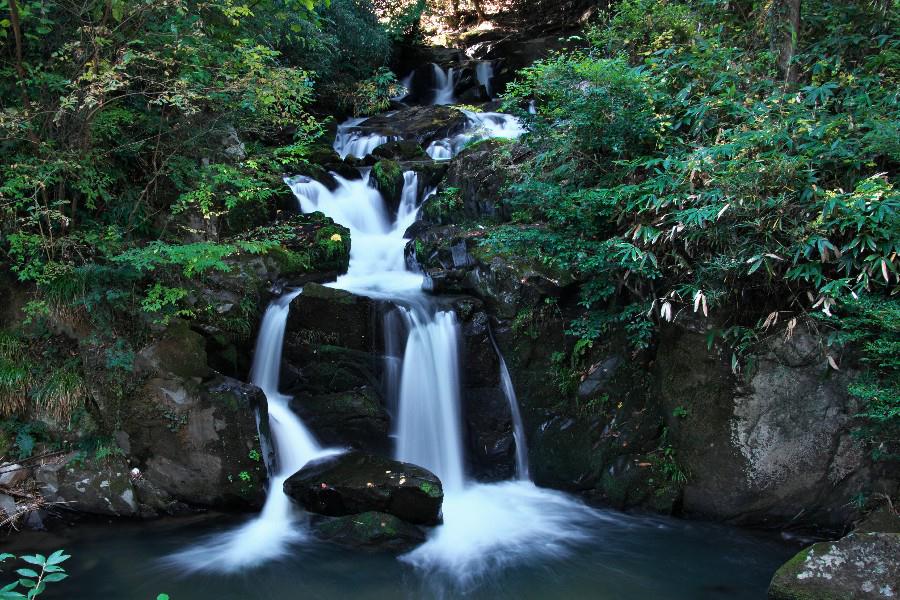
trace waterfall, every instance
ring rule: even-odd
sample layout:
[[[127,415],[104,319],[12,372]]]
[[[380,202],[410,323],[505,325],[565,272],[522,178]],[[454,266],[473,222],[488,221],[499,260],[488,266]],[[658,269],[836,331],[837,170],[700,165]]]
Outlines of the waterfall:
[[[351,118],[339,125],[333,147],[342,159],[351,156],[362,158],[368,155],[377,147],[388,142],[397,140],[396,136],[386,136],[375,133],[365,133],[356,128],[367,119],[363,118]]]
[[[258,336],[251,373],[251,381],[263,391],[267,399],[270,429],[275,440],[276,460],[274,472],[270,474],[269,488],[264,506],[259,516],[236,530],[215,536],[168,558],[166,562],[184,571],[208,571],[231,572],[263,563],[286,555],[291,545],[305,538],[304,532],[297,525],[298,516],[289,497],[283,491],[284,481],[311,460],[335,452],[322,449],[313,436],[289,407],[290,397],[280,393],[278,386],[283,343],[290,303],[301,291],[297,290],[288,293],[273,301],[265,312]]]
[[[575,522],[589,518],[590,510],[562,493],[539,489],[528,478],[524,432],[509,372],[500,355],[502,385],[513,415],[517,453],[518,480],[483,485],[465,479],[461,410],[459,326],[454,312],[442,309],[423,291],[424,275],[404,263],[405,233],[415,220],[421,204],[434,190],[419,195],[418,175],[410,171],[405,173],[398,213],[392,217],[381,194],[368,184],[368,171],[359,179],[349,180],[334,174],[338,186],[333,190],[304,176],[287,179],[303,212],[321,211],[352,231],[349,270],[330,286],[393,303],[394,307],[385,316],[385,388],[395,424],[397,458],[426,467],[441,478],[445,493],[443,506],[444,524],[431,532],[426,543],[400,558],[422,570],[445,573],[458,582],[464,583],[506,563],[564,555],[569,544],[584,538],[583,529]],[[494,137],[514,138],[524,131],[518,120],[507,114],[466,112],[467,128],[454,137],[435,141],[428,149],[432,157],[451,157],[472,141]],[[444,72],[435,64],[436,103],[452,102],[454,71]],[[359,139],[334,143],[344,152]]]
[[[487,139],[516,139],[525,132],[521,122],[515,116],[493,112],[477,112],[461,109],[467,120],[465,129],[456,135],[431,142],[425,151],[433,160],[448,160],[455,156],[467,146],[475,142]]]
[[[517,475],[520,480],[530,481],[530,476],[528,464],[528,457],[524,426],[519,405],[511,377],[504,358],[497,344],[492,331],[489,326],[488,331],[491,343],[499,360],[501,388],[509,404],[513,426],[513,432],[516,449],[516,459]]]
[[[481,61],[476,64],[476,76],[479,83],[484,87],[488,97],[493,99],[492,81],[494,77],[494,65],[493,61]]]
[[[449,67],[446,73],[438,64],[432,64],[435,80],[434,99],[432,104],[437,105],[446,105],[455,103],[455,87],[456,79],[455,72],[453,67]]]
[[[455,315],[451,312],[439,311],[432,315],[428,311],[429,306],[419,306],[401,309],[410,327],[403,364],[399,393],[399,425],[397,431],[397,459],[424,466],[439,476],[446,492],[461,490],[464,484],[462,438],[459,409],[460,403],[457,324]]]

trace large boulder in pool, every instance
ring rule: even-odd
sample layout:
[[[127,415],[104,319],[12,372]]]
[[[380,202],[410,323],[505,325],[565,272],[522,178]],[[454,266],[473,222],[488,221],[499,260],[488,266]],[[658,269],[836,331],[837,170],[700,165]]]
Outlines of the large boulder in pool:
[[[388,551],[398,553],[406,552],[426,541],[425,534],[421,528],[390,514],[373,511],[339,517],[327,517],[317,521],[314,526],[317,535],[321,538],[340,545],[367,550]]]
[[[896,598],[900,593],[900,533],[859,533],[855,532],[837,541],[818,543],[802,551],[782,566],[773,577],[768,593],[769,600],[852,600]]]
[[[285,481],[284,492],[311,512],[329,516],[344,516],[374,511],[388,513],[411,523],[431,525],[439,524],[443,497],[442,484],[436,475],[419,466],[359,452],[349,453],[326,457],[309,463]]]

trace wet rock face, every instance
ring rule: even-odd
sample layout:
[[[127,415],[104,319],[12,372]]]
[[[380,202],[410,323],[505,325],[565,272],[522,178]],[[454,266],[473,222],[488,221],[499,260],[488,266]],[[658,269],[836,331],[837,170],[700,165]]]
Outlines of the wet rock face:
[[[846,390],[854,372],[848,364],[840,373],[828,368],[822,340],[801,324],[790,339],[776,334],[765,350],[755,358],[755,365],[739,379],[730,372],[730,350],[717,346],[708,351],[704,323],[686,323],[663,332],[656,360],[659,396],[665,405],[671,441],[690,476],[684,492],[684,511],[742,523],[776,525],[791,523],[839,528],[853,516],[855,511],[848,499],[865,489],[879,488],[877,472],[860,443],[852,436],[853,418],[860,408]]]
[[[447,177],[447,184],[460,190],[463,218],[480,219],[505,220],[509,218],[509,212],[506,206],[500,202],[502,188],[506,183],[508,177],[499,161],[498,150],[507,143],[500,140],[487,140],[465,149],[451,161]]]
[[[778,570],[771,583],[768,593],[768,600],[880,600],[897,597],[900,593],[900,533],[853,533],[835,542],[822,542],[802,551]]]
[[[42,495],[47,502],[64,504],[67,509],[93,514],[113,516],[139,516],[141,512],[136,491],[133,487],[128,467],[122,457],[112,457],[103,461],[86,460],[75,453],[71,453],[46,462],[35,469],[34,475]]]
[[[389,455],[391,448],[389,437],[390,419],[382,404],[379,394],[372,387],[364,386],[344,391],[321,394],[312,394],[298,393],[289,404],[291,408],[324,446],[350,447]]]
[[[144,493],[141,502],[158,508],[179,503],[191,505],[247,508],[260,506],[264,497],[266,476],[264,443],[260,441],[258,427],[266,437],[268,426],[265,397],[257,387],[214,373],[206,366],[201,335],[176,324],[162,339],[139,354],[137,365],[147,376],[143,387],[128,405],[128,413],[121,430],[116,433],[117,441],[139,471],[143,484],[138,491]],[[171,369],[180,366],[177,373]]]
[[[446,138],[461,132],[467,123],[467,118],[461,111],[445,106],[413,106],[399,111],[371,117],[358,126],[354,128],[367,133],[375,133],[395,139],[414,140],[423,147],[436,140]]]
[[[284,342],[281,387],[283,392],[293,396],[291,407],[323,444],[389,454],[391,446],[389,435],[390,424],[382,391],[384,366],[382,332],[383,306],[369,298],[314,284],[308,284],[292,304]]]
[[[436,475],[421,467],[410,464],[358,452],[350,452],[313,461],[285,481],[284,492],[311,512],[328,516],[344,516],[374,511],[388,513],[410,523],[434,525],[439,523],[443,493],[441,482]]]
[[[343,517],[323,518],[314,521],[313,528],[318,537],[334,543],[358,549],[374,551],[386,551],[396,553],[404,553],[425,542],[426,536],[422,529],[390,514],[372,511]]]

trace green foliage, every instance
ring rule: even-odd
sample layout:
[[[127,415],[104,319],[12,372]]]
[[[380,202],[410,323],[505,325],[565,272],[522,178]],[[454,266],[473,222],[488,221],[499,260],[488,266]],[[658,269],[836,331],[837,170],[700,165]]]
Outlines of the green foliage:
[[[0,600],[18,600],[35,598],[41,595],[46,589],[47,584],[60,582],[68,577],[61,564],[71,557],[62,550],[58,550],[46,557],[40,554],[17,556],[7,553],[0,554],[0,564],[8,560],[19,560],[32,566],[17,569],[15,572],[19,579],[0,588]]]
[[[863,2],[805,1],[794,61],[798,83],[786,82],[765,36],[771,16],[760,2],[727,8],[717,1],[624,0],[589,32],[587,48],[562,52],[525,69],[509,90],[505,105],[527,121],[530,154],[515,174],[506,194],[516,222],[491,231],[483,243],[507,254],[530,257],[550,266],[573,271],[581,281],[583,313],[572,322],[569,333],[590,341],[614,328],[625,328],[637,348],[647,347],[659,322],[672,321],[679,313],[718,314],[723,338],[735,348],[734,370],[740,369],[740,352],[752,349],[770,313],[795,317],[817,312],[841,332],[860,336],[874,379],[854,385],[854,393],[865,402],[863,416],[883,433],[868,436],[875,447],[892,436],[886,422],[897,422],[895,385],[883,358],[896,350],[875,321],[855,318],[860,303],[882,303],[897,292],[900,279],[900,197],[898,171],[900,11]],[[520,110],[534,98],[536,115]]]
[[[385,67],[381,67],[369,77],[353,84],[346,96],[342,98],[345,108],[355,116],[369,115],[384,111],[390,106],[390,100],[401,94],[401,87],[394,73]]]

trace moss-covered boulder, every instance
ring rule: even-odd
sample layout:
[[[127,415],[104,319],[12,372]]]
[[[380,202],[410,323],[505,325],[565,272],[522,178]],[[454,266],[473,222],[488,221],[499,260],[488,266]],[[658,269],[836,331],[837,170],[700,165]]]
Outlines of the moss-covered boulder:
[[[382,403],[380,396],[373,387],[366,385],[342,391],[320,394],[296,393],[289,406],[303,421],[321,443],[327,446],[346,447],[385,454],[390,452],[391,444],[389,437],[390,419]]]
[[[375,148],[372,152],[372,156],[378,159],[384,159],[401,162],[416,161],[430,161],[430,158],[420,144],[414,140],[398,140],[383,144]]]
[[[873,463],[862,442],[852,433],[857,426],[854,416],[861,410],[857,400],[847,392],[854,375],[851,353],[847,352],[840,372],[829,367],[825,340],[816,333],[816,327],[799,322],[792,332],[772,334],[755,355],[746,358],[744,371],[736,375],[732,368],[732,349],[718,341],[710,345],[710,333],[720,324],[683,315],[662,332],[655,362],[657,396],[663,403],[670,441],[689,477],[684,493],[684,512],[750,525],[778,526],[786,524],[841,529],[859,514],[849,498],[871,490],[891,492],[890,477],[885,478],[879,471],[890,466]]]
[[[264,498],[267,478],[265,440],[269,428],[265,397],[259,388],[216,373],[206,366],[202,349],[203,337],[180,324],[173,324],[157,342],[143,349],[138,355],[134,366],[143,376],[143,384],[132,396],[118,406],[120,424],[115,436],[119,446],[147,484],[142,489],[164,498],[148,498],[145,503],[160,506],[172,501],[189,505],[243,508],[260,506]]]
[[[312,461],[284,482],[284,492],[311,512],[328,516],[343,516],[375,511],[391,514],[410,523],[432,525],[439,524],[443,497],[442,484],[436,475],[419,466],[359,452],[349,452]]]
[[[403,169],[395,160],[381,159],[372,168],[371,177],[371,181],[376,189],[381,193],[386,205],[392,212],[396,212],[401,200],[402,191],[404,186],[404,176]]]
[[[313,528],[318,537],[334,543],[353,548],[374,551],[386,551],[396,553],[404,553],[423,543],[426,538],[422,529],[391,514],[373,511],[339,517],[323,518],[314,521]]]
[[[900,593],[900,533],[853,533],[837,541],[818,543],[800,552],[777,571],[769,587],[768,600],[882,600],[897,597]]]

